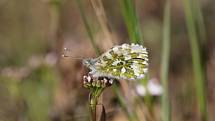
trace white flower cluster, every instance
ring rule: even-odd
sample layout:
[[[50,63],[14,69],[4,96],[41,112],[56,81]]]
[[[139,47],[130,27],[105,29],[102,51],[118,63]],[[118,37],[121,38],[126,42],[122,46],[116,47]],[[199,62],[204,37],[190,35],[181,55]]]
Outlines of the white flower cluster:
[[[114,80],[114,79],[106,77],[102,77],[94,78],[89,75],[87,76],[83,76],[83,83],[84,87],[88,88],[95,87],[104,87],[102,88],[110,86],[113,84]]]

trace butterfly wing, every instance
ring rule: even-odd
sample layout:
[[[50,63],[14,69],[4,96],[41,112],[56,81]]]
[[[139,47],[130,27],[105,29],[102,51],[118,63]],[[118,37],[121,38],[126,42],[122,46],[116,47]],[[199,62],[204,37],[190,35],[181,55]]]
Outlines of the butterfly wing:
[[[132,45],[126,44],[124,44],[120,46],[116,46],[112,48],[97,58],[95,63],[94,65],[96,72],[93,76],[106,76],[115,78],[120,79],[133,80],[140,79],[144,78],[144,77],[148,70],[147,71],[148,65],[148,54],[145,48],[140,45],[136,44],[130,44]]]

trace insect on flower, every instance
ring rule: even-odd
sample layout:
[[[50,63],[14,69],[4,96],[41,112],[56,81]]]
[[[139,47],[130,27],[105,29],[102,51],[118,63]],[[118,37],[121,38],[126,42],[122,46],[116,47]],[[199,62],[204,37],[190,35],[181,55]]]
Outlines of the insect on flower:
[[[131,43],[133,44],[124,44],[116,46],[113,47],[106,52],[104,53],[100,56],[96,58],[92,59],[87,59],[83,60],[83,64],[88,67],[91,71],[89,73],[93,78],[98,77],[105,77],[119,79],[132,80],[136,80],[144,78],[146,73],[148,72],[148,53],[145,48],[141,45]]]

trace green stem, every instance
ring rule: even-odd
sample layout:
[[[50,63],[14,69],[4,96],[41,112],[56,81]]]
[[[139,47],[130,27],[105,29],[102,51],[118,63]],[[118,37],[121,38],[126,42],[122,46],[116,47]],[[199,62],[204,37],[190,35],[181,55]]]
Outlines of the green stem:
[[[144,96],[144,100],[147,107],[147,114],[144,114],[146,118],[147,121],[155,121],[154,111],[153,108],[153,104],[152,95],[150,94],[148,89],[146,88],[146,95]],[[140,84],[144,86],[144,87],[147,87],[148,82],[149,78],[149,77],[148,73],[145,78],[141,80]],[[139,98],[138,96],[137,98]]]
[[[99,48],[96,44],[93,34],[92,30],[88,22],[83,8],[81,0],[76,0],[76,2],[78,6],[80,13],[82,19],[88,35],[90,39],[90,41],[97,55],[101,54],[101,52]]]
[[[128,107],[125,101],[127,99],[124,99],[122,95],[121,96],[120,91],[116,84],[114,84],[112,85],[113,89],[113,90],[117,96],[117,97],[119,101],[120,105],[125,112],[127,117],[129,121],[139,121],[138,117],[136,113],[137,112],[135,112]]]
[[[197,90],[196,90],[198,101],[199,106],[201,115],[201,119],[202,121],[206,121],[208,120],[207,115],[207,103],[206,98],[205,81],[205,76],[203,70],[200,53],[200,50],[198,41],[197,30],[195,25],[193,11],[192,13],[191,7],[190,0],[184,0],[185,13],[187,26],[189,37],[191,48],[192,55],[192,59],[194,75],[196,82],[196,84]]]
[[[193,0],[191,1],[192,3],[192,8],[193,16],[195,23],[196,26],[197,24],[197,30],[198,36],[200,39],[201,44],[204,45],[206,44],[206,38],[207,40],[206,34],[206,30],[205,26],[202,12],[201,7],[200,0]]]
[[[131,40],[131,42],[136,43],[143,44],[143,40],[141,30],[138,19],[138,17],[137,17],[133,1],[131,0],[119,0],[120,7],[122,12],[128,32],[128,34]]]
[[[171,16],[170,9],[170,1],[168,0],[166,0],[164,13],[163,28],[163,35],[162,52],[161,69],[161,80],[163,88],[162,101],[161,99],[162,109],[162,120],[165,121],[171,121],[170,114],[170,106],[168,85],[168,77],[169,63],[170,49],[170,45],[171,23],[170,18],[171,20],[170,14]]]
[[[104,89],[105,88],[99,87],[95,88],[92,88],[91,91],[89,98],[90,98],[89,101],[90,105],[90,109],[92,121],[96,121],[96,115],[97,113],[96,108],[98,101],[99,97],[102,93]]]
[[[97,97],[91,97],[90,102],[90,109],[92,121],[96,121],[96,109],[97,101]],[[92,96],[93,96],[93,94],[89,94]]]

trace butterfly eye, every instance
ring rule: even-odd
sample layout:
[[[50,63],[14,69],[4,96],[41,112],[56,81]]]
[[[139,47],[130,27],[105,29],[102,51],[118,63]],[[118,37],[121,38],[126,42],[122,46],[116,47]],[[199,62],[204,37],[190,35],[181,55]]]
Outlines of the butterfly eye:
[[[89,60],[86,59],[82,61],[83,65],[88,66],[90,65]]]

